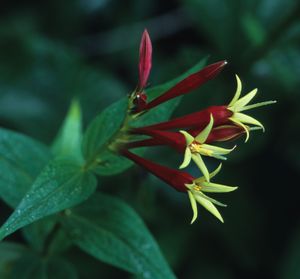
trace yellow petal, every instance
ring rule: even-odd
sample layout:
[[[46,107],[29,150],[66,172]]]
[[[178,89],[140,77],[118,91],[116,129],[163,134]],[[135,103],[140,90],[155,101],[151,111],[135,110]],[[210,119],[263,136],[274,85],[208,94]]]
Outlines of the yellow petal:
[[[222,163],[220,163],[218,167],[212,172],[209,175],[210,178],[212,178],[217,175],[220,171],[222,167]],[[205,181],[205,177],[203,176],[201,177],[200,177],[193,181],[197,184],[201,184]]]
[[[238,111],[243,111],[259,107],[268,105],[277,103],[277,101],[273,100],[271,101],[266,101],[250,105],[246,106],[245,106]]]
[[[210,150],[219,155],[224,155],[228,154],[236,148],[236,144],[233,148],[229,149],[227,149],[211,145],[205,144],[203,144],[202,147],[206,149]]]
[[[186,141],[186,145],[190,145],[194,140],[194,137],[189,134],[188,132],[181,130],[180,133],[184,135],[182,136],[184,136]]]
[[[195,220],[196,220],[198,216],[198,212],[197,205],[195,198],[190,190],[189,192],[188,190],[188,194],[191,205],[193,212],[193,217],[190,224],[193,224]]]
[[[212,178],[217,175],[220,171],[222,167],[222,163],[220,163],[218,167],[212,172],[211,172],[209,176],[211,177],[209,178]]]
[[[230,109],[234,111],[239,111],[253,99],[257,93],[257,88],[253,90],[237,101],[236,102]]]
[[[237,88],[235,94],[233,98],[229,104],[228,107],[229,107],[233,106],[238,99],[239,99],[242,89],[242,84],[240,79],[237,74],[235,75],[237,83]]]
[[[200,143],[204,143],[207,139],[213,127],[214,121],[212,114],[210,114],[210,121],[208,125],[196,136],[195,140]]]
[[[192,156],[192,154],[189,148],[186,148],[185,150],[184,159],[182,163],[179,167],[179,169],[181,169],[187,167],[190,163]]]
[[[221,215],[218,210],[213,204],[213,203],[206,199],[200,196],[195,197],[195,198],[197,201],[199,203],[207,210],[217,218],[223,223],[224,223],[224,221]]]
[[[202,192],[201,191],[197,191],[196,193],[195,191],[195,198],[197,198],[197,196],[201,196],[201,197],[206,199],[213,203],[214,204],[224,207],[227,207],[227,205],[220,202],[206,195]]]
[[[192,154],[192,158],[195,163],[199,168],[206,180],[207,181],[209,182],[210,180],[209,173],[207,168],[201,156],[202,155],[196,154]]]
[[[222,193],[231,192],[237,189],[239,187],[234,187],[220,184],[214,183],[203,182],[203,184],[201,186],[201,191],[206,192],[218,193]]]
[[[243,128],[245,130],[246,136],[245,142],[247,142],[249,139],[249,131],[247,127],[248,126],[246,126],[241,122],[237,120],[233,117],[232,117],[228,119],[235,123],[239,126]]]
[[[263,131],[265,130],[263,124],[254,118],[245,114],[241,113],[234,113],[233,118],[243,123],[248,124],[252,124],[260,127],[264,130]]]

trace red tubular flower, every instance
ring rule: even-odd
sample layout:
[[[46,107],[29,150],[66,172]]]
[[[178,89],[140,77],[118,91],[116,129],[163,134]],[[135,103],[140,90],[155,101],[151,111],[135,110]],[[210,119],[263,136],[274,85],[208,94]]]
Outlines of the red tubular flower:
[[[189,128],[199,130],[203,129],[209,122],[210,118],[210,115],[212,115],[214,119],[214,125],[217,126],[226,124],[231,121],[227,120],[234,114],[229,110],[228,111],[227,106],[211,106],[204,110],[196,112],[180,117],[164,122],[140,128],[136,128],[135,131],[140,132],[144,132],[148,130],[161,130],[180,129],[178,128],[184,129]]]
[[[127,143],[126,146],[126,148],[130,149],[135,148],[146,147],[155,146],[166,145],[163,142],[158,139],[154,138],[150,138],[148,139],[140,140]]]
[[[223,125],[214,128],[208,137],[207,142],[207,143],[218,142],[223,142],[225,141],[234,140],[245,134],[245,130],[241,127],[236,125]],[[190,131],[191,136],[195,136],[200,132],[199,130],[193,130],[195,131]]]
[[[145,29],[143,33],[140,45],[139,58],[139,79],[138,90],[136,91],[142,91],[145,87],[147,84],[152,65],[152,46],[151,42],[150,37],[146,29]]]
[[[183,192],[187,192],[186,184],[192,184],[195,178],[187,173],[185,172],[169,168],[165,166],[160,165],[138,156],[132,153],[127,150],[124,150],[120,152],[124,156],[142,167],[148,171],[174,188],[178,191]]]
[[[146,130],[144,134],[151,136],[153,138],[129,143],[126,147],[129,148],[145,147],[150,146],[168,145],[172,147],[180,152],[184,152],[186,146],[186,142],[185,138],[182,133],[178,132],[163,131],[157,130]],[[237,138],[245,133],[245,131],[242,127],[234,125],[225,125],[219,126],[214,128],[209,135],[205,143],[222,142],[232,140]],[[203,129],[189,130],[188,132],[193,136],[197,136]]]
[[[158,105],[171,99],[190,92],[203,84],[209,80],[213,79],[223,68],[227,63],[225,60],[209,65],[203,69],[189,76],[178,83],[173,87],[164,93],[160,96],[156,98],[146,105],[145,109],[149,110],[150,109],[155,107]]]

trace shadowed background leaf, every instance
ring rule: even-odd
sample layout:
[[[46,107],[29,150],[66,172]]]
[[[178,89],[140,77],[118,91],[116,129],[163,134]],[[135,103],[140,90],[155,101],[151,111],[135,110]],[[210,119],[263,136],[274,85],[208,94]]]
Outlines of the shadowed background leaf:
[[[300,259],[296,249],[299,232],[299,182],[299,141],[300,36],[299,1],[269,0],[252,1],[224,0],[203,1],[197,0],[147,1],[85,0],[67,1],[47,0],[40,3],[30,0],[25,2],[7,1],[2,4],[0,15],[0,123],[2,127],[22,132],[46,143],[52,143],[74,95],[79,97],[82,105],[84,129],[88,122],[110,104],[132,92],[137,83],[138,73],[138,46],[142,32],[146,26],[153,40],[153,66],[149,81],[149,88],[178,76],[201,58],[210,55],[209,63],[227,58],[229,64],[220,76],[184,98],[175,111],[175,115],[180,115],[212,105],[228,103],[235,90],[234,74],[239,73],[246,91],[258,86],[257,101],[277,99],[278,103],[271,107],[253,112],[253,116],[258,118],[266,127],[266,133],[255,132],[246,145],[239,141],[238,152],[233,153],[219,177],[222,182],[239,186],[239,190],[228,197],[220,197],[229,206],[221,212],[226,222],[221,226],[205,212],[201,210],[199,221],[191,227],[187,224],[192,214],[186,198],[136,167],[114,177],[102,177],[100,191],[118,196],[132,206],[143,218],[179,278],[237,278],[293,278]],[[130,278],[130,275],[94,260],[80,251],[74,249],[63,254],[75,264],[82,278]],[[167,149],[150,149],[146,155],[163,164],[177,167],[182,158]],[[1,215],[3,221],[11,211],[2,202]],[[20,244],[25,242],[22,236],[15,235],[11,238]],[[208,168],[213,169],[217,163],[208,159]],[[197,175],[196,169],[192,168],[191,173]]]

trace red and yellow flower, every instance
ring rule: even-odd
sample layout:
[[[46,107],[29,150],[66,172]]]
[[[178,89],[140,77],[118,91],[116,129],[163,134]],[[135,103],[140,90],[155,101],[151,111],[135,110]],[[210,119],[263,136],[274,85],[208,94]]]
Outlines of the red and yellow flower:
[[[205,194],[206,193],[222,193],[234,191],[237,187],[214,183],[210,181],[221,169],[221,165],[210,173],[204,161],[204,157],[211,157],[222,160],[226,159],[225,155],[234,150],[236,146],[229,149],[218,146],[214,144],[236,139],[245,134],[247,142],[251,130],[264,129],[262,123],[243,112],[254,108],[275,103],[275,101],[269,101],[253,104],[249,104],[258,92],[256,88],[241,98],[242,86],[240,78],[236,75],[237,88],[233,98],[228,105],[212,106],[202,110],[166,121],[148,126],[134,128],[128,127],[126,131],[126,142],[122,142],[116,149],[119,153],[147,170],[177,190],[188,194],[193,211],[192,224],[196,219],[198,214],[197,203],[201,205],[216,217],[223,222],[222,217],[215,205],[226,206]],[[164,93],[150,102],[147,102],[146,88],[152,64],[152,44],[148,33],[145,29],[140,46],[139,79],[137,87],[130,97],[129,101],[131,114],[137,116],[144,113],[165,102],[182,95],[187,94],[218,75],[227,63],[223,60],[207,66],[203,69],[186,77]],[[141,157],[128,150],[141,147],[153,147],[163,145],[171,147],[184,155],[183,161],[178,170],[161,165]],[[188,173],[180,170],[187,167],[191,162],[195,163],[203,174],[200,178],[195,178]],[[148,138],[135,140],[136,135],[148,136]]]

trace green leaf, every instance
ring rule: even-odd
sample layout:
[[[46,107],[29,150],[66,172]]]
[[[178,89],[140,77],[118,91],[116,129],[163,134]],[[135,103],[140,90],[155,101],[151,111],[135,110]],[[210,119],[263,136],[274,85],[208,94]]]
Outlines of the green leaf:
[[[59,156],[73,156],[77,158],[81,158],[81,150],[82,128],[82,118],[80,105],[77,100],[73,100],[70,106],[70,108],[65,119],[61,129],[58,134],[57,138],[55,140],[52,148],[54,153]]]
[[[69,262],[64,259],[60,258],[52,258],[52,259],[48,261],[46,269],[47,271],[47,279],[77,279],[78,277],[77,273],[74,267]]]
[[[62,219],[62,224],[68,231],[75,244],[79,246],[84,251],[102,261],[128,271],[136,275],[140,278],[145,278],[166,279],[175,277],[162,255],[159,248],[150,233],[141,219],[130,207],[120,200],[109,196],[97,193],[90,198],[87,202],[67,212]]]
[[[50,152],[48,148],[40,143],[26,136],[0,128],[0,167],[1,171],[0,176],[0,196],[6,203],[12,207],[15,207],[20,201],[32,184],[35,179],[51,158]]]
[[[30,188],[36,178],[51,158],[50,150],[45,146],[38,142],[30,138],[20,134],[3,129],[0,129],[0,167],[1,171],[0,180],[0,195],[2,199],[12,207],[16,207],[21,200]],[[47,219],[36,223],[26,227],[25,237],[30,244],[36,249],[41,250],[45,238],[54,223],[51,217]]]
[[[10,217],[0,229],[0,237],[1,239],[19,229],[40,219],[80,203],[87,199],[95,190],[97,185],[95,177],[91,174],[84,171],[81,166],[74,162],[60,159],[50,162],[37,178],[32,187],[25,196]]]
[[[99,175],[106,176],[114,175],[122,172],[129,168],[133,163],[126,158],[113,153],[107,150],[107,151],[101,154],[101,161],[104,163],[97,165],[94,169],[95,173]]]
[[[19,259],[24,252],[27,251],[25,247],[21,245],[11,242],[1,242],[0,245],[0,278],[3,279],[8,279],[10,275],[11,269],[14,262]]]
[[[77,273],[74,267],[67,261],[63,259],[59,258],[48,258],[42,259],[39,255],[32,253],[26,253],[17,261],[13,267],[11,274],[10,279],[77,279],[78,277]]]
[[[124,97],[124,99],[114,103],[108,107],[101,113],[95,118],[89,126],[83,138],[83,153],[84,157],[87,161],[92,163],[99,157],[102,152],[104,152],[110,140],[120,129],[124,121],[126,115],[127,109],[127,101]]]
[[[223,55],[225,54],[229,55],[234,50],[234,46],[237,40],[244,42],[244,37],[240,34],[239,25],[238,26],[240,17],[235,16],[237,15],[238,5],[239,1],[231,1],[215,0],[207,1],[187,0],[184,4],[186,9],[189,11],[190,18],[194,23],[195,27],[198,28],[201,35],[205,34],[206,40],[220,51]],[[246,12],[246,2],[245,5],[241,5]],[[239,9],[240,14],[241,16],[241,12]]]
[[[22,228],[22,233],[25,238],[30,245],[35,251],[42,252],[44,248],[45,242],[47,238],[47,237],[54,227],[57,221],[57,220],[56,216],[49,216]]]
[[[51,242],[47,248],[48,254],[51,255],[55,255],[60,254],[64,252],[69,249],[72,245],[73,244],[69,236],[65,230],[61,227],[59,227],[59,228],[55,233],[55,234],[51,240]]]

